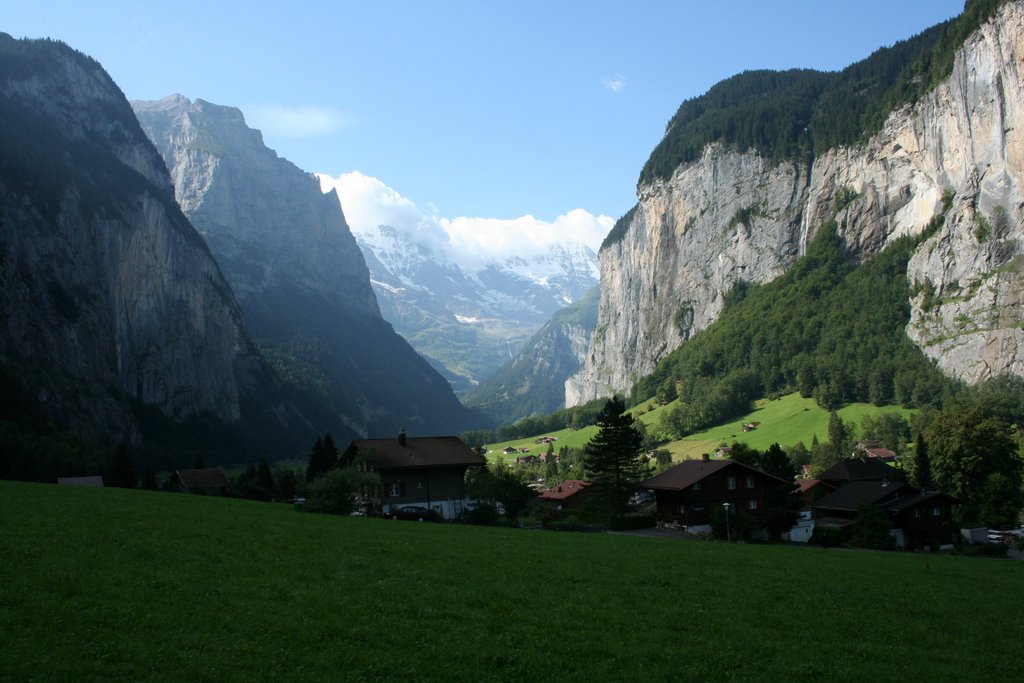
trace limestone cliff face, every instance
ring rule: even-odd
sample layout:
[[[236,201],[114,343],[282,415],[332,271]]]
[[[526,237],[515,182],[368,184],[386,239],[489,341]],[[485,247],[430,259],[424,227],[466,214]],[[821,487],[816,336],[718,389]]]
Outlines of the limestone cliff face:
[[[265,147],[260,132],[247,127],[240,110],[174,95],[157,102],[132,102],[137,117],[167,163],[180,207],[205,236],[241,302],[288,283],[306,288],[330,303],[349,310],[379,316],[377,301],[371,289],[366,264],[334,196],[323,195],[316,179]]]
[[[240,309],[203,241],[176,206],[164,163],[146,138],[122,93],[97,63],[61,44],[47,41],[17,41],[0,34],[0,149],[0,224],[0,362],[33,389],[36,397],[60,427],[113,440],[137,439],[140,433],[124,397],[153,406],[174,420],[205,413],[229,422],[240,419],[240,399],[266,369],[243,327]]]
[[[401,428],[420,433],[453,433],[473,426],[473,416],[458,401],[447,382],[382,319],[364,258],[347,224],[334,191],[324,195],[318,180],[264,146],[260,132],[249,128],[238,109],[172,95],[157,102],[132,103],[141,124],[167,162],[181,208],[204,237],[239,300],[250,331],[276,370],[293,384],[316,395],[330,421],[364,435],[391,435]]]
[[[763,283],[776,277],[801,254],[817,229],[833,216],[855,257],[867,259],[899,235],[918,234],[943,211],[943,195],[953,203],[940,230],[920,247],[908,266],[908,279],[919,285],[907,334],[948,373],[972,382],[1005,371],[1024,374],[1024,338],[1022,302],[1024,259],[1024,202],[1020,189],[1024,173],[1024,100],[1020,86],[1024,63],[1024,2],[1004,4],[995,17],[972,35],[957,54],[952,76],[920,101],[893,111],[881,131],[863,146],[835,148],[813,160],[809,169],[789,162],[774,166],[754,152],[738,153],[710,144],[700,161],[678,167],[669,181],[640,186],[639,203],[623,239],[601,251],[601,298],[598,321],[583,368],[565,384],[567,406],[631,388],[634,382],[690,335],[706,327],[721,314],[724,294],[739,281]]]

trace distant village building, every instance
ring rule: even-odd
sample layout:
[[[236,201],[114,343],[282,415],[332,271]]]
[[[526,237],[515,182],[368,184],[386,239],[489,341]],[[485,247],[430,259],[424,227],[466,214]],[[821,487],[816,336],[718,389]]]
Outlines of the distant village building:
[[[408,437],[403,430],[397,438],[379,439],[360,439],[352,441],[340,458],[343,464],[352,463],[358,458],[364,458],[366,469],[380,473],[381,483],[375,490],[365,492],[370,514],[388,515],[394,508],[416,506],[431,510],[444,520],[458,517],[470,502],[465,491],[464,478],[468,467],[486,467],[486,460],[457,437]]]
[[[102,476],[96,475],[92,476],[60,477],[56,480],[58,485],[91,487],[104,487],[104,482]]]
[[[224,471],[220,468],[204,468],[202,469],[187,469],[175,471],[171,479],[171,488],[185,493],[198,493],[208,495],[226,495],[230,487],[230,483]]]
[[[581,509],[585,501],[584,490],[589,486],[589,482],[576,479],[570,479],[546,490],[539,497],[539,502],[547,502],[554,503],[559,510],[566,509]]]

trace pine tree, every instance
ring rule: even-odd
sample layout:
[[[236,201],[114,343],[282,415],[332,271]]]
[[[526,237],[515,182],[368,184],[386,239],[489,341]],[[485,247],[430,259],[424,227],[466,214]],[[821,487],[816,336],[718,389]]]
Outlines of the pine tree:
[[[914,467],[914,482],[917,487],[921,489],[928,489],[931,485],[931,466],[923,433],[918,432],[915,442]]]
[[[125,488],[135,488],[137,484],[137,478],[134,460],[126,443],[122,442],[117,448],[110,465],[106,481],[107,485]]]
[[[311,451],[306,472],[306,480],[310,482],[329,471],[336,464],[338,453],[331,436],[328,432],[323,438],[318,437]]]
[[[608,400],[597,420],[599,431],[587,445],[584,452],[584,465],[592,484],[592,497],[598,505],[618,515],[626,510],[629,499],[639,482],[648,474],[647,467],[641,453],[643,443],[641,434],[633,425],[633,416],[626,411],[623,399],[616,397]]]
[[[262,457],[259,462],[257,475],[261,486],[263,488],[268,492],[268,496],[270,496],[274,490],[274,480],[268,463],[265,457]]]

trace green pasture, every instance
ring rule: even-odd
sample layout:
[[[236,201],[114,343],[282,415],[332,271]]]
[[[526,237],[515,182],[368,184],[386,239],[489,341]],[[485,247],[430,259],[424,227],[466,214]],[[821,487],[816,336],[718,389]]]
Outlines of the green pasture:
[[[1019,650],[1024,630],[1018,607],[1024,564],[1017,561],[763,545],[743,545],[621,535],[533,531],[313,515],[284,505],[167,493],[0,482],[0,680],[5,681],[680,681],[745,681],[1020,680],[1024,670]]]
[[[664,445],[676,461],[698,458],[704,453],[712,452],[721,444],[744,443],[761,451],[776,442],[785,448],[802,441],[809,449],[814,434],[822,441],[827,441],[829,413],[816,404],[814,399],[801,397],[798,392],[775,399],[760,399],[753,411],[737,419]],[[577,430],[569,429],[488,445],[489,458],[503,457],[508,461],[515,460],[513,455],[501,456],[501,450],[507,446],[530,448],[531,455],[546,451],[547,445],[534,443],[538,437],[548,435],[559,438],[554,444],[556,452],[561,446],[581,448],[598,432],[596,426],[590,426]],[[915,411],[897,406],[880,407],[863,403],[852,403],[837,411],[842,419],[859,427],[862,417],[894,411],[907,418]],[[648,428],[654,429],[664,414],[674,408],[674,402],[661,407],[652,399],[631,409]],[[744,433],[743,425],[750,422],[760,422],[756,430]]]

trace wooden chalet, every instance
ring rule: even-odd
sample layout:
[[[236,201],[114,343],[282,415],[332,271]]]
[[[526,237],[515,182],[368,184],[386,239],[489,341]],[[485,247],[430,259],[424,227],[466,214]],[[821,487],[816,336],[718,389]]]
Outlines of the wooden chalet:
[[[548,489],[540,494],[538,502],[549,502],[555,504],[558,509],[579,509],[583,507],[585,499],[584,490],[589,486],[589,482],[576,479],[567,480],[556,486]]]
[[[764,517],[766,513],[766,495],[775,486],[789,491],[791,483],[752,467],[732,460],[711,460],[707,454],[700,460],[685,461],[666,471],[640,483],[639,487],[653,491],[656,499],[656,517],[659,525],[679,526],[693,533],[710,533],[713,511],[728,503],[733,511],[742,511],[756,517]]]
[[[209,495],[226,495],[230,486],[227,476],[221,468],[204,468],[202,469],[187,469],[175,471],[171,479],[171,487],[182,492],[191,493],[197,493]]]
[[[882,481],[862,481],[850,482],[817,501],[812,508],[817,524],[847,529],[852,526],[859,510],[865,505],[875,505],[887,513],[892,526],[890,533],[897,548],[943,547],[952,544],[958,532],[952,518],[952,509],[957,501],[952,496],[938,491],[919,490],[907,484],[886,479]]]
[[[375,490],[363,492],[370,514],[387,515],[393,507],[417,506],[432,510],[445,520],[460,516],[469,501],[466,495],[464,481],[468,467],[482,467],[487,464],[484,458],[455,436],[429,437],[407,437],[403,429],[396,438],[354,440],[341,455],[341,464],[348,464],[360,459],[366,469],[380,473],[381,483]]]
[[[104,482],[102,476],[98,475],[90,476],[60,477],[56,480],[58,485],[87,487],[104,487]]]

